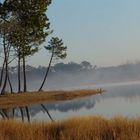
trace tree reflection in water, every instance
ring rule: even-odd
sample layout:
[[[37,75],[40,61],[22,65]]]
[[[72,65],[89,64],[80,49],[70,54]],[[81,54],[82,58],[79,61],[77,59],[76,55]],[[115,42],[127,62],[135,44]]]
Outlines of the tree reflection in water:
[[[15,114],[16,109],[19,109],[19,111],[21,115],[21,119],[24,123],[26,117],[27,119],[27,121],[30,122],[31,121],[30,110],[28,106],[24,106],[26,107],[20,107],[11,109],[7,108],[8,109],[2,109],[0,110],[0,114],[3,120],[4,119],[12,119],[17,117]],[[51,121],[55,121],[54,120],[50,114],[48,110],[45,106],[46,105],[40,104],[41,108],[47,113]]]

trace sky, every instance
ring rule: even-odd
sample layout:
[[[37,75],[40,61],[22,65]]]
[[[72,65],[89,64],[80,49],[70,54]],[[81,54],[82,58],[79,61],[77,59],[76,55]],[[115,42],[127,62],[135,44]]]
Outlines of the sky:
[[[51,37],[56,36],[63,39],[64,44],[68,47],[67,53],[68,57],[64,60],[53,61],[54,63],[61,62],[67,63],[73,61],[79,63],[85,60],[90,62],[91,64],[99,66],[113,66],[130,62],[140,61],[140,7],[139,9],[140,4],[140,0],[53,0],[52,4],[49,7],[46,13],[51,23],[51,28],[55,31],[46,39],[45,46]],[[29,58],[28,63],[35,66],[48,64],[49,59],[49,55],[44,48],[37,54],[36,54],[31,58]]]

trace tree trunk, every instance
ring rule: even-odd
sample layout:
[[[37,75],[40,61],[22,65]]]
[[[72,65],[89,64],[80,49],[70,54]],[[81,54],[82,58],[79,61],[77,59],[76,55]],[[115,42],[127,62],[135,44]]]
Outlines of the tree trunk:
[[[25,56],[23,56],[23,81],[24,87],[23,91],[26,92],[27,91],[26,78],[26,74],[25,61]]]
[[[54,53],[54,48],[52,52],[52,53],[48,67],[43,81],[38,91],[42,91],[42,89],[44,85],[49,72],[51,65]]]
[[[1,92],[2,96],[5,92],[5,89],[7,84],[8,76],[8,59],[6,46],[5,37],[4,35],[3,43],[4,51],[4,55],[5,59],[4,57],[5,61],[5,78],[3,86]]]
[[[5,73],[5,78],[4,87],[2,88],[5,88],[7,83],[7,79],[8,81],[11,93],[13,93],[13,90],[12,85],[10,80],[9,73],[8,65],[9,63],[8,64],[9,54],[8,55],[9,51],[10,50],[5,48],[7,47],[4,45],[4,53],[5,57],[2,68],[0,80],[0,87],[2,84],[4,71],[4,67],[6,72]],[[6,51],[7,50],[8,50],[8,52]]]
[[[21,91],[21,81],[20,70],[21,72],[20,67],[20,55],[19,53],[18,60],[18,93],[22,92]]]
[[[9,72],[7,73],[8,75],[7,76],[10,89],[11,93],[13,93],[13,89],[12,86],[9,75]]]
[[[1,94],[4,95],[6,86],[7,84],[8,75],[7,74],[7,65],[5,69],[6,69],[6,70],[4,83],[1,91]]]
[[[4,73],[5,62],[5,58],[2,66],[2,67],[0,79],[0,86],[1,88],[2,84]]]

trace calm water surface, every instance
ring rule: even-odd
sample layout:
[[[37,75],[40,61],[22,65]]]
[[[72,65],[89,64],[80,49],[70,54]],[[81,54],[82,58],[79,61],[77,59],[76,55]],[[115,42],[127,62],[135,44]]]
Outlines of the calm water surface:
[[[61,120],[77,116],[85,116],[98,115],[108,117],[112,117],[117,115],[121,115],[129,117],[139,117],[140,115],[140,108],[139,110],[140,104],[140,82],[135,82],[131,83],[124,83],[120,84],[102,85],[102,87],[108,91],[104,93],[92,96],[93,97],[88,97],[80,99],[67,102],[55,103],[49,104],[45,104],[46,107],[54,120]],[[35,106],[30,108],[31,112],[32,115],[34,120],[48,120],[47,114],[41,111],[38,106]],[[88,87],[91,88],[93,87]]]

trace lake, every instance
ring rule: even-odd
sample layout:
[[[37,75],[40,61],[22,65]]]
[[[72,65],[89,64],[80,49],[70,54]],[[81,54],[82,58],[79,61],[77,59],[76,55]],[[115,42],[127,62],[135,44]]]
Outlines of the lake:
[[[54,120],[60,120],[72,117],[95,115],[98,115],[108,117],[112,117],[117,115],[121,115],[129,117],[136,117],[140,116],[140,112],[139,108],[140,104],[140,82],[134,82],[130,83],[124,83],[112,84],[100,85],[100,87],[103,87],[106,91],[105,93],[96,95],[93,96],[80,99],[66,102],[47,104],[45,105],[49,111],[51,115]],[[33,116],[34,119],[38,119],[42,120],[47,119],[47,114],[45,115],[41,110],[37,109],[38,110]],[[35,106],[31,108],[31,110],[35,110],[33,112],[36,110],[37,106]],[[91,88],[93,87],[88,87]]]
[[[103,87],[106,91],[106,92],[88,97],[74,100],[65,102],[60,102],[48,104],[44,104],[44,105],[54,120],[60,120],[67,119],[72,117],[87,116],[98,115],[107,117],[111,117],[121,115],[129,117],[139,117],[140,115],[139,107],[140,105],[140,82],[133,82],[129,83],[125,83],[111,84],[107,84],[95,86],[90,86],[87,88]],[[30,115],[32,120],[39,120],[48,121],[50,120],[47,113],[46,113],[40,105],[33,105],[35,106],[30,106],[28,107]],[[20,117],[20,113],[18,107],[16,110],[16,114],[19,118]],[[24,109],[24,115],[26,114]]]

